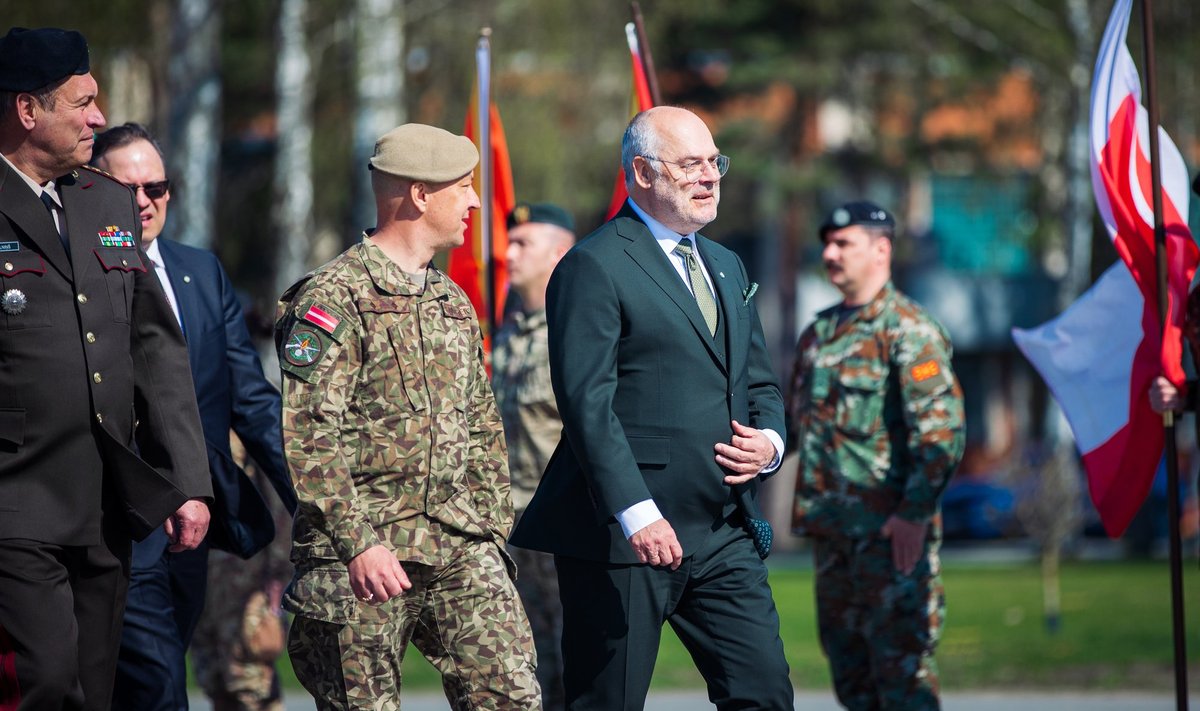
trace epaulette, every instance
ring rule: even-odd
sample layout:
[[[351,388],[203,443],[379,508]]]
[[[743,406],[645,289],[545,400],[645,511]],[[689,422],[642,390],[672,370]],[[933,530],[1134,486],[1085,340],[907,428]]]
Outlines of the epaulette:
[[[127,188],[127,186],[111,174],[91,164],[85,164],[80,168],[88,170],[119,184]]]

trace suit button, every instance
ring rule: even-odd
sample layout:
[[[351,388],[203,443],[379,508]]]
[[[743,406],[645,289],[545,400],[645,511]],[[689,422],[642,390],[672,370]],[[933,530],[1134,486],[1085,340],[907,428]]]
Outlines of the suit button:
[[[103,417],[101,413],[97,412],[95,416],[98,423],[103,423]]]
[[[191,279],[191,277],[186,275],[183,277],[183,281],[186,283],[190,283]]]
[[[88,332],[85,337],[88,343],[96,343],[96,337],[94,333]]]
[[[14,270],[14,265],[10,262],[5,262],[4,267],[5,271],[10,271],[10,272]]]
[[[122,259],[122,265],[127,267],[128,266],[128,262],[126,259]]]
[[[98,372],[94,373],[92,377],[94,382],[98,384],[102,382],[102,378],[101,373]]]
[[[88,300],[87,296],[81,293],[77,295],[77,301],[81,304],[86,304]]]

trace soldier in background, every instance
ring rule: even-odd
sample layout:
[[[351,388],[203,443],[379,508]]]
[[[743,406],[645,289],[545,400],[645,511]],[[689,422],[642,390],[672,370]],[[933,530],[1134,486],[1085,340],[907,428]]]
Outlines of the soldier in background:
[[[275,662],[284,650],[286,625],[281,608],[282,592],[293,571],[289,561],[291,517],[282,501],[278,497],[265,494],[270,485],[233,433],[230,442],[234,459],[263,494],[273,514],[277,535],[270,545],[248,560],[220,550],[210,550],[208,565],[209,580],[205,604],[189,652],[197,682],[211,702],[214,711],[283,711],[283,700]]]
[[[515,513],[517,520],[528,504],[559,441],[562,425],[550,380],[545,303],[547,286],[553,269],[575,242],[574,222],[569,213],[554,204],[521,204],[508,215],[508,247],[506,257],[511,291],[519,297],[519,308],[497,333],[493,350],[492,384],[506,434]],[[509,551],[521,571],[516,584],[531,624],[539,662],[537,672],[547,711],[565,708],[561,654],[562,612],[556,571],[552,554],[513,547]]]
[[[466,216],[481,205],[471,182],[479,154],[470,140],[427,125],[405,124],[380,137],[370,164],[379,222],[359,243],[289,288],[280,299],[275,335],[283,374],[285,450],[300,503],[294,524],[292,560],[297,570],[284,596],[284,607],[295,614],[287,645],[296,675],[322,709],[399,709],[402,658],[410,640],[442,675],[444,689],[453,709],[540,709],[532,638],[512,580],[515,572],[504,548],[513,520],[504,434],[482,360],[482,339],[473,310],[463,291],[430,264],[436,253],[462,244]]]
[[[794,507],[794,531],[813,538],[817,614],[821,644],[829,661],[837,698],[848,709],[939,709],[939,682],[933,654],[942,630],[945,604],[938,553],[941,539],[940,501],[964,448],[962,392],[950,365],[951,343],[942,325],[891,285],[891,261],[895,223],[889,212],[869,202],[852,202],[835,209],[820,227],[824,261],[831,283],[842,292],[845,301],[822,312],[800,337],[789,408],[798,436],[800,464]]]

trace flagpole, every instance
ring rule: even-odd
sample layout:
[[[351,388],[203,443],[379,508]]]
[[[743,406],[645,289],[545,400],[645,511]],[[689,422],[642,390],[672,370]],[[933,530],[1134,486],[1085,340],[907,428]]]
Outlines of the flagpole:
[[[636,31],[643,73],[646,79],[653,105],[662,106],[662,100],[650,47],[646,37],[643,19],[639,3],[635,0],[631,4],[631,12]]]
[[[1170,565],[1176,706],[1179,711],[1188,709],[1187,673],[1182,574],[1182,549],[1180,527],[1179,479],[1174,416],[1171,410],[1163,412],[1168,499]],[[1156,260],[1158,314],[1162,331],[1166,330],[1169,313],[1167,275],[1167,245],[1164,221],[1159,143],[1159,119],[1157,98],[1152,0],[1142,0],[1146,83]]]
[[[492,165],[490,113],[490,26],[481,29],[476,51],[478,83],[477,109],[478,113],[480,165],[480,197],[481,206],[479,211],[481,263],[484,270],[484,293],[482,297],[488,315],[486,321],[489,325],[489,331],[494,331],[494,325],[497,318],[496,309],[495,266],[492,251],[493,236]]]

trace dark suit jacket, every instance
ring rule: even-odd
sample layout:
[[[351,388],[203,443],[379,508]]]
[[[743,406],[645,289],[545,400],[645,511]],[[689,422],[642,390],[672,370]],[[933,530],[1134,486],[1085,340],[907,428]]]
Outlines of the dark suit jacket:
[[[652,497],[689,556],[739,503],[756,515],[757,479],[734,491],[722,481],[728,472],[715,463],[713,444],[731,440],[731,420],[784,433],[783,407],[753,300],[746,304],[747,274],[736,254],[699,235],[696,244],[715,285],[726,339],[714,343],[692,294],[643,223],[627,204],[622,213],[576,245],[556,267],[547,292],[551,379],[565,430],[536,494],[510,538],[513,545],[598,561],[633,564],[637,560],[613,514]]]
[[[144,538],[190,497],[211,497],[200,426],[182,335],[140,245],[140,221],[130,190],[108,177],[84,167],[57,180],[70,238],[70,257],[64,250],[50,213],[20,175],[0,160],[0,300],[9,305],[0,318],[0,538],[23,538],[64,545],[94,545],[101,541],[102,504],[107,515],[106,526],[123,515],[133,538]]]
[[[160,238],[159,247],[180,312],[206,445],[215,497],[209,543],[215,547],[248,558],[274,540],[275,529],[271,513],[258,490],[232,459],[228,434],[232,427],[291,512],[295,510],[296,498],[283,456],[280,424],[281,402],[279,391],[266,380],[247,328],[244,313],[228,277],[214,253]]]

